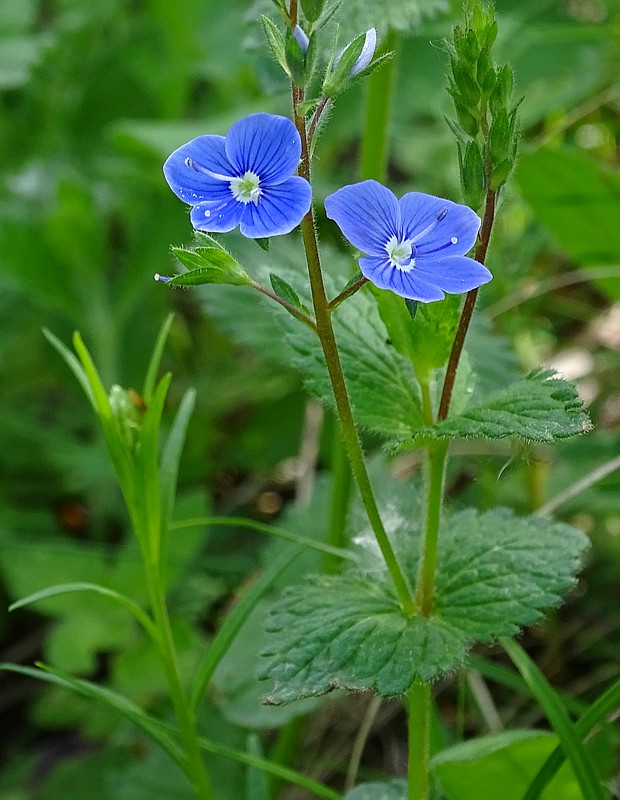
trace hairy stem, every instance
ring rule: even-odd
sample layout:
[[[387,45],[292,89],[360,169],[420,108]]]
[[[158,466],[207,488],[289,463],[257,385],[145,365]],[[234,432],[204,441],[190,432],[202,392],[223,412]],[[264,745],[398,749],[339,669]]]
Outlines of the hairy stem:
[[[215,800],[215,796],[202,758],[195,716],[191,709],[182,679],[161,580],[159,566],[148,562],[145,566],[148,587],[154,621],[159,634],[160,651],[163,659],[170,697],[172,701],[187,759],[186,772],[193,785],[199,800]]]
[[[479,289],[477,288],[472,290],[467,294],[448,363],[443,387],[438,415],[438,421],[446,419],[448,415],[458,367],[465,340],[473,313]],[[479,240],[475,254],[475,259],[480,263],[484,264],[490,240],[495,214],[496,192],[489,189],[486,196],[485,209]]]
[[[368,518],[384,558],[403,608],[408,614],[413,615],[415,610],[411,593],[382,523],[366,467],[360,442],[350,404],[332,324],[321,268],[317,237],[313,214],[311,209],[301,221],[301,230],[308,268],[317,328],[334,394],[343,440]],[[310,181],[310,165],[305,120],[298,112],[298,106],[303,100],[303,90],[293,85],[293,106],[295,123],[301,137],[302,153],[298,174]]]
[[[422,615],[429,616],[432,609],[439,534],[443,496],[443,489],[448,450],[448,442],[440,441],[429,444],[427,463],[427,488],[426,515],[415,595],[416,605]]]
[[[430,716],[431,706],[430,685],[415,682],[407,693],[409,725],[408,738],[408,800],[428,800],[430,793],[429,775],[430,771]]]
[[[302,311],[272,291],[265,287],[255,281],[251,281],[251,286],[258,291],[281,305],[293,316],[304,324],[316,333],[316,326],[313,320]]]

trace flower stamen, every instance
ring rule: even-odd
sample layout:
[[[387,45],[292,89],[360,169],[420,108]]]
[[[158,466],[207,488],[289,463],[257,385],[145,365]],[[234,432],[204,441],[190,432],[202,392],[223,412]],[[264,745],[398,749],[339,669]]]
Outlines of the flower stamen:
[[[246,171],[243,176],[230,179],[230,187],[235,199],[245,204],[252,202],[257,206],[262,193],[259,176],[251,171]]]
[[[398,241],[397,237],[393,235],[388,241],[386,245],[386,249],[391,265],[400,270],[406,272],[410,271],[415,265],[415,257],[416,249],[411,240]]]

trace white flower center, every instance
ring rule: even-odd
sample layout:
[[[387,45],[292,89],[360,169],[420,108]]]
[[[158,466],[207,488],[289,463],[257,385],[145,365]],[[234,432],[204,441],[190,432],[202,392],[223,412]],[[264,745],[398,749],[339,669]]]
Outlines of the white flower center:
[[[260,180],[257,174],[247,170],[242,177],[237,177],[230,179],[230,187],[235,199],[245,204],[252,202],[257,206],[263,190],[260,187]]]
[[[410,271],[415,265],[415,247],[410,240],[399,241],[395,235],[391,236],[386,245],[386,249],[388,257],[392,266],[405,272]]]

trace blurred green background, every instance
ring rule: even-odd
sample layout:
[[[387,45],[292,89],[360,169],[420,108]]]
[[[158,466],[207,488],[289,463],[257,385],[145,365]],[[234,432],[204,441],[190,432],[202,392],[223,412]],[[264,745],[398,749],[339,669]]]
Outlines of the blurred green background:
[[[189,385],[199,392],[180,477],[179,519],[207,513],[243,513],[315,536],[325,507],[334,422],[327,416],[321,428],[261,300],[245,289],[168,290],[152,278],[176,270],[167,248],[192,238],[187,213],[165,184],[160,167],[170,151],[199,133],[224,133],[235,119],[258,110],[287,114],[287,83],[263,45],[259,13],[274,14],[272,3],[202,0],[0,0],[0,383],[0,660],[30,664],[38,658],[110,685],[164,716],[168,714],[163,681],[153,654],[125,614],[96,597],[54,598],[8,616],[9,602],[52,583],[97,580],[144,601],[139,561],[100,434],[80,388],[40,332],[45,326],[66,343],[77,328],[96,360],[106,385],[140,386],[157,331],[171,308],[176,314],[163,365],[175,374],[169,399],[172,409]],[[496,278],[482,291],[481,314],[470,343],[489,385],[544,361],[576,381],[591,410],[595,432],[553,450],[479,445],[453,462],[448,493],[455,504],[506,505],[527,513],[620,453],[620,8],[615,0],[498,0],[498,57],[514,64],[522,106],[523,143],[516,175],[502,199],[488,263]],[[89,702],[10,674],[0,679],[0,800],[131,800],[192,797],[181,776],[135,730]],[[443,40],[460,16],[460,3],[446,0],[344,0],[338,15],[342,43],[370,25],[396,30],[396,72],[390,128],[389,183],[396,192],[419,190],[459,199],[456,147],[443,115],[450,112]],[[620,473],[614,473],[561,506],[556,513],[591,534],[593,545],[582,582],[565,607],[524,639],[552,682],[576,698],[592,699],[619,673]],[[204,705],[204,731],[243,749],[248,731],[261,730],[266,748],[282,746],[283,758],[327,781],[342,774],[367,698],[301,704],[285,710],[260,708],[261,686],[252,678],[260,647],[260,607],[247,627],[245,643],[220,668],[216,692]],[[237,592],[272,551],[256,533],[213,528],[180,533],[173,543],[171,603],[179,644],[188,672]],[[325,244],[336,269],[351,269],[339,237],[320,215],[323,196],[356,178],[366,94],[360,85],[340,98],[317,147],[315,195]],[[369,775],[402,771],[406,752],[403,718],[396,704],[387,704],[373,732],[364,768]],[[498,687],[498,702],[505,725],[542,724],[539,710]],[[296,480],[313,444],[318,448],[316,488],[311,507],[295,502]],[[223,798],[244,798],[245,771],[220,761],[212,767]],[[232,234],[226,242],[251,273],[270,260],[256,245]],[[272,259],[303,270],[297,240],[273,243]],[[438,691],[447,720],[455,714],[457,687],[449,681]],[[465,721],[469,731],[485,730],[473,703]],[[401,475],[417,470],[415,457],[391,465]],[[287,580],[318,565],[310,556]],[[304,716],[320,705],[310,726]]]

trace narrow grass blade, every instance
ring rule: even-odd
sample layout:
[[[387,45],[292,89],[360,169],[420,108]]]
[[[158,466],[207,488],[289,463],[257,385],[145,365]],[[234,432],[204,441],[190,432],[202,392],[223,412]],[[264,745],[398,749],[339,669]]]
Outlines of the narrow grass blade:
[[[170,313],[165,320],[160,329],[151,357],[147,371],[143,388],[142,395],[147,406],[149,405],[156,383],[158,373],[165,345],[168,337],[174,314]]]
[[[182,451],[185,441],[189,421],[194,408],[196,393],[192,388],[185,392],[163,448],[160,464],[160,489],[162,509],[162,523],[165,532],[168,525],[171,512],[174,505],[179,464]],[[165,563],[165,553],[162,553],[162,562]]]
[[[270,800],[270,797],[265,772],[249,766],[248,770],[246,784],[246,800]],[[263,752],[260,739],[256,733],[253,732],[247,735],[246,748],[250,755],[263,758]]]
[[[203,517],[173,522],[169,526],[171,530],[177,530],[189,527],[197,527],[213,525],[244,527],[300,545],[304,547],[352,561],[356,561],[355,555],[350,551],[308,538],[281,528],[256,521],[243,517],[223,517]]]
[[[575,724],[574,730],[582,739],[586,737],[594,727],[620,706],[620,678],[604,692],[582,715]],[[559,745],[549,756],[535,777],[522,800],[538,800],[547,785],[553,778],[565,761],[566,756],[563,747]]]
[[[579,784],[585,800],[607,800],[591,757],[577,734],[559,697],[538,668],[523,649],[513,640],[502,638],[500,643],[519,671],[561,741],[562,748],[571,764],[575,777]]]
[[[85,371],[77,357],[53,334],[47,328],[43,328],[43,334],[48,341],[60,355],[72,371],[78,381],[91,404],[95,409],[95,402],[93,393]]]
[[[10,605],[8,610],[12,611],[51,597],[68,593],[79,592],[93,592],[110,598],[129,610],[151,638],[156,642],[158,641],[158,633],[153,623],[146,613],[133,601],[117,591],[98,584],[83,582],[74,582],[54,585],[38,591],[18,600]]]
[[[211,643],[204,659],[199,666],[191,695],[190,704],[193,709],[197,707],[210,681],[217,666],[229,648],[240,629],[256,604],[269,589],[278,577],[302,550],[296,549],[289,549],[270,565],[256,582],[252,584],[248,591],[244,594],[224,621]]]
[[[74,691],[82,696],[101,702],[135,724],[155,742],[187,773],[185,756],[175,740],[177,733],[171,726],[163,727],[161,723],[153,718],[126,698],[104,687],[99,686],[83,679],[79,679],[40,663],[37,668],[1,663],[0,669],[20,674]]]

